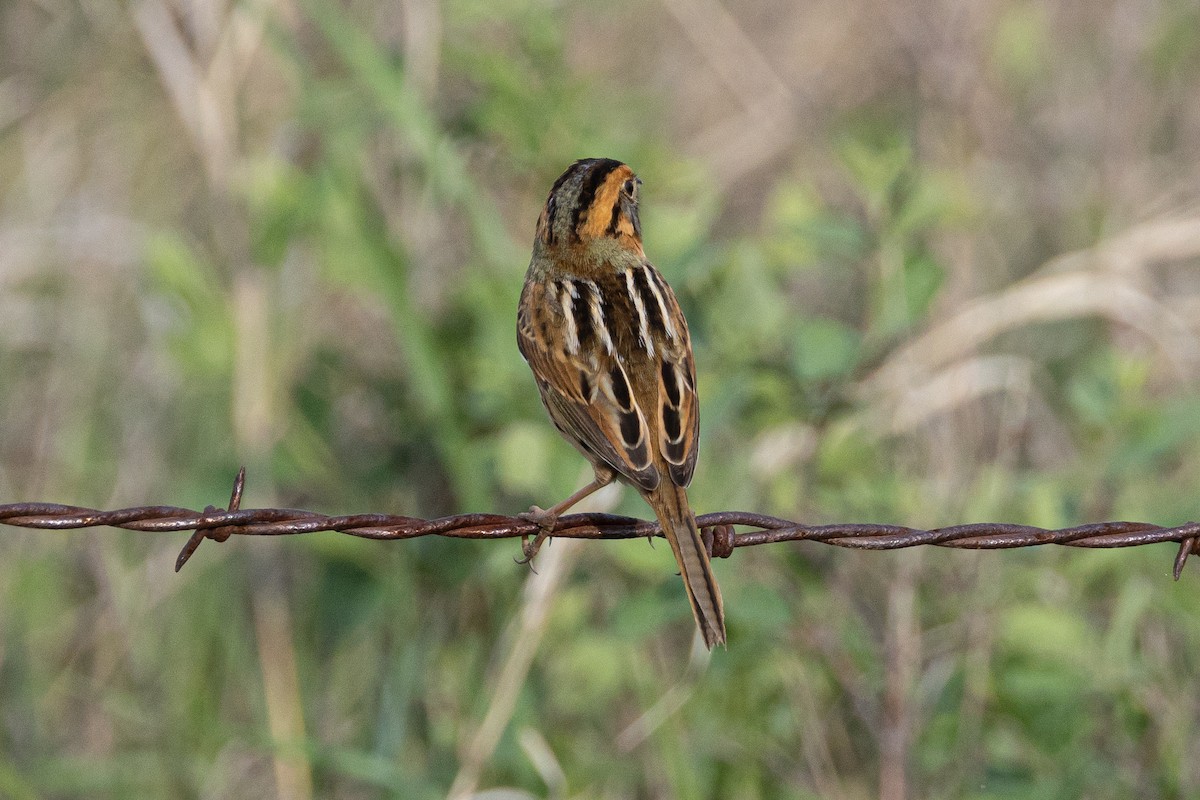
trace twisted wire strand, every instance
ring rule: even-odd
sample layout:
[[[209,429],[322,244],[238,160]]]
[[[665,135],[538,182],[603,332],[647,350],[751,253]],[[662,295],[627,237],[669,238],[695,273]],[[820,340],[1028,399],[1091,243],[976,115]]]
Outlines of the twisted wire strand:
[[[501,539],[537,535],[538,525],[519,516],[479,513],[428,519],[382,514],[332,516],[296,509],[240,509],[246,474],[244,467],[238,472],[227,510],[210,506],[201,512],[174,506],[145,506],[108,511],[51,503],[15,503],[0,506],[0,523],[18,527],[60,530],[106,526],[146,532],[194,531],[175,562],[178,572],[205,538],[223,542],[232,535],[253,536],[293,535],[329,531],[376,540],[408,539],[431,535],[469,539]],[[1008,523],[974,523],[927,530],[894,525],[854,523],[811,525],[751,512],[727,511],[696,516],[714,557],[728,558],[736,548],[790,541],[812,541],[851,549],[888,550],[924,545],[981,550],[1007,549],[1052,544],[1074,547],[1099,548],[1133,547],[1164,542],[1180,543],[1173,574],[1177,581],[1190,553],[1200,553],[1200,523],[1190,522],[1170,528],[1144,522],[1112,521],[1055,529]],[[557,521],[552,536],[565,538],[616,539],[662,536],[658,523],[603,512],[562,515]],[[752,529],[736,533],[734,526]]]

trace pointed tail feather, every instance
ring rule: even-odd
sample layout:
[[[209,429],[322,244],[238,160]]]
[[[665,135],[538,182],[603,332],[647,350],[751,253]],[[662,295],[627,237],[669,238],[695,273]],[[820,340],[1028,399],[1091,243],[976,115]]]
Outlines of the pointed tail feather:
[[[689,506],[685,489],[664,480],[654,491],[646,494],[646,499],[653,508],[676,558],[698,626],[709,650],[717,644],[724,644],[726,639],[723,606],[720,591],[711,567],[709,557]]]

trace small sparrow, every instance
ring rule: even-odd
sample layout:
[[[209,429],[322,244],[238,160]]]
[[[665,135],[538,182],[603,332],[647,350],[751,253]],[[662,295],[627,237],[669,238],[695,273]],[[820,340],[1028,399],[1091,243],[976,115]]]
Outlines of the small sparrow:
[[[627,165],[613,159],[583,159],[572,164],[554,183],[538,221],[533,250],[518,308],[518,347],[534,374],[542,401],[558,431],[591,462],[596,478],[587,486],[546,511],[534,506],[527,516],[543,529],[525,555],[531,559],[561,513],[616,479],[635,487],[654,511],[676,558],[700,632],[708,648],[726,641],[722,598],[685,491],[692,477],[697,456],[698,410],[694,364],[687,324],[671,288],[644,255],[638,211],[639,179]]]

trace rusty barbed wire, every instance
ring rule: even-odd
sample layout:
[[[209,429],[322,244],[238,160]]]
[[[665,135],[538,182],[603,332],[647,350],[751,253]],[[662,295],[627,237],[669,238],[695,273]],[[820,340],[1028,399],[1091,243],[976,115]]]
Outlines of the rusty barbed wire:
[[[240,509],[245,480],[244,466],[236,477],[228,508],[209,506],[200,512],[173,506],[146,506],[108,511],[50,503],[19,503],[0,505],[0,523],[17,527],[60,530],[105,526],[145,532],[194,531],[177,558],[175,570],[179,571],[205,539],[223,542],[233,535],[264,536],[291,535],[328,531],[377,540],[408,539],[432,535],[471,539],[496,539],[534,536],[539,530],[538,525],[520,517],[485,513],[465,514],[429,520],[413,517],[379,514],[332,516],[295,509]],[[980,550],[1007,549],[1051,544],[1090,548],[1121,548],[1168,542],[1181,544],[1172,570],[1177,581],[1190,553],[1200,553],[1200,522],[1190,522],[1174,527],[1127,521],[1101,522],[1060,529],[1005,523],[974,523],[927,530],[894,525],[858,523],[811,525],[751,512],[728,511],[698,515],[697,520],[714,557],[728,558],[735,548],[789,541],[811,541],[853,549],[888,550],[923,545]],[[661,536],[657,522],[604,513],[567,514],[558,519],[552,536],[561,538],[614,539]],[[734,526],[755,529],[735,533]]]

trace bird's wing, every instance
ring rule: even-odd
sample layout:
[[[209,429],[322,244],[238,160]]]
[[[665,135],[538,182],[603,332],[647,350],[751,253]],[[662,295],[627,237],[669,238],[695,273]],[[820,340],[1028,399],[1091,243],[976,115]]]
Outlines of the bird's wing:
[[[605,314],[606,302],[596,281],[566,277],[527,283],[521,297],[518,319],[518,347],[534,373],[545,406],[558,429],[594,463],[613,469],[632,484],[648,492],[658,486],[661,476],[653,457],[652,434],[617,345],[617,340]]]

